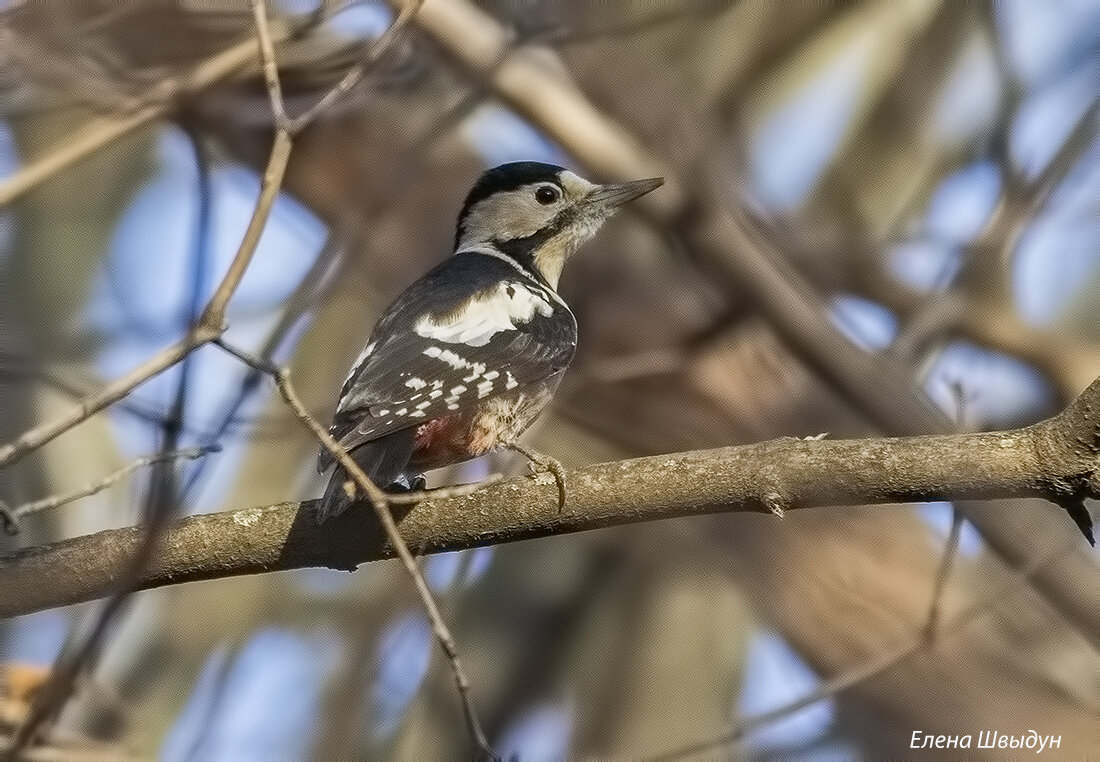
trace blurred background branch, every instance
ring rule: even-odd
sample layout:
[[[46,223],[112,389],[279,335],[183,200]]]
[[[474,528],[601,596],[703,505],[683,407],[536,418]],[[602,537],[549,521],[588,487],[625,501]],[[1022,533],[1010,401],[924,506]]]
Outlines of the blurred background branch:
[[[1100,374],[1096,5],[917,1],[785,4],[767,0],[578,3],[428,0],[383,56],[371,58],[397,15],[387,1],[269,0],[272,36],[287,112],[301,115],[362,66],[369,72],[298,135],[262,241],[229,309],[227,341],[292,372],[305,408],[323,420],[372,322],[390,298],[449,251],[460,199],[482,167],[519,158],[554,161],[609,180],[666,174],[673,181],[640,212],[619,217],[566,269],[562,292],[580,319],[581,351],[549,418],[531,433],[533,445],[577,468],[591,463],[829,432],[831,438],[1020,428],[1061,410]],[[886,756],[903,754],[913,730],[955,734],[993,727],[1061,733],[1066,756],[1095,757],[1097,563],[1060,508],[1016,499],[891,509],[852,507],[769,516],[701,516],[428,556],[422,571],[461,643],[493,748],[529,757],[641,756],[730,736],[734,717],[775,717],[736,739],[738,757]],[[177,338],[215,288],[207,274],[226,272],[258,195],[274,123],[244,3],[9,2],[0,20],[0,442],[52,421]],[[306,570],[168,587],[135,596],[50,736],[174,759],[201,757],[442,757],[466,743],[447,674],[431,668],[431,630],[392,564],[369,564],[354,575]],[[2,555],[136,523],[158,494],[197,514],[316,495],[315,444],[256,372],[204,346],[112,405],[0,471],[0,499],[10,506],[73,493],[178,438],[177,448],[221,446],[216,456],[145,470],[67,506],[26,516],[18,538],[0,538]],[[86,605],[0,621],[0,661],[46,669],[65,644],[85,638]],[[935,646],[885,664],[880,660],[922,638],[932,597],[946,628]],[[503,458],[438,475],[439,483],[474,481],[513,462]],[[965,515],[949,580],[939,574],[955,508]]]

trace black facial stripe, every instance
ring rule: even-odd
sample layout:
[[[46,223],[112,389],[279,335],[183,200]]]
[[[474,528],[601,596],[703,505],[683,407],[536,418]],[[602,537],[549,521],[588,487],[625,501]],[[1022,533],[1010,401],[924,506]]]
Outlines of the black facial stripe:
[[[521,238],[507,240],[495,239],[492,243],[499,250],[513,259],[530,272],[539,280],[540,284],[549,287],[541,272],[534,262],[534,256],[538,249],[552,237],[567,227],[575,221],[577,213],[575,208],[566,208],[560,212],[545,226],[531,235]]]
[[[542,244],[554,234],[547,227],[528,237],[504,241],[496,239],[492,242],[495,248],[512,259],[529,272],[537,279],[540,285],[548,286],[534,262],[534,254]]]
[[[560,187],[559,173],[565,170],[559,166],[536,162],[516,162],[498,166],[483,173],[468,195],[465,204],[466,209],[495,193],[515,190],[526,185],[548,182]]]

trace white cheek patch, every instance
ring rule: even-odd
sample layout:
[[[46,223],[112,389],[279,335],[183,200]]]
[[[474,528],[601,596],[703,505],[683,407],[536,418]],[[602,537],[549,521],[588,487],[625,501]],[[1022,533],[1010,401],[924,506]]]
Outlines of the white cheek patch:
[[[519,325],[529,323],[537,314],[548,318],[554,313],[548,297],[541,289],[532,288],[516,282],[506,282],[499,284],[484,297],[473,300],[455,316],[437,320],[429,313],[418,320],[414,328],[418,335],[451,344],[463,344],[476,347],[485,346],[498,332],[516,330]]]
[[[535,189],[543,183],[533,183],[512,191],[495,193],[472,206],[464,220],[460,246],[502,238],[506,239],[523,238],[535,233],[551,220],[557,208],[540,205],[534,198]]]

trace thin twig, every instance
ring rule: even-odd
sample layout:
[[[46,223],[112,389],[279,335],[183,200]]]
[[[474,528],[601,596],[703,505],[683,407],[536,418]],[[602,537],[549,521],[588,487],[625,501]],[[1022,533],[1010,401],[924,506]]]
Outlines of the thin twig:
[[[937,571],[932,592],[931,600],[924,630],[925,638],[931,640],[935,637],[941,616],[942,599],[958,552],[964,520],[960,511],[953,504],[951,510],[951,526]]]
[[[472,705],[469,684],[453,637],[413,555],[404,540],[390,510],[390,496],[374,484],[348,453],[309,412],[296,393],[286,370],[218,339],[213,343],[242,362],[271,376],[284,400],[321,444],[347,472],[357,487],[365,493],[395,552],[412,579],[430,620],[433,631],[450,664],[461,702],[467,727],[480,752],[494,758],[498,757],[489,745]]]
[[[935,637],[941,614],[942,600],[959,548],[964,517],[956,505],[951,504],[951,525],[934,581],[931,599],[924,629],[925,637],[930,641]],[[957,379],[948,384],[955,404],[955,417],[957,426],[962,430],[967,426],[967,406],[970,401],[963,383]]]
[[[28,515],[57,508],[98,493],[120,481],[132,473],[146,466],[181,459],[194,460],[219,450],[217,444],[205,447],[194,447],[142,456],[135,459],[128,464],[96,482],[89,483],[70,492],[26,503],[10,510],[12,518],[18,522]],[[15,534],[19,530],[15,526],[15,530],[8,533]]]
[[[364,62],[348,71],[338,84],[327,93],[311,108],[291,121],[292,132],[297,133],[314,121],[318,115],[353,89],[391,47],[422,5],[425,0],[407,0],[389,27],[372,45]]]
[[[263,73],[277,130],[290,131],[290,124],[285,107],[278,68],[274,50],[274,45],[264,0],[251,0],[251,6],[257,33],[256,37],[260,46]]]
[[[4,467],[56,438],[132,392],[136,387],[178,363],[192,351],[220,336],[225,330],[225,310],[251,260],[280,187],[291,149],[290,136],[278,131],[264,174],[260,195],[244,238],[228,270],[204,310],[202,317],[183,339],[158,353],[125,375],[84,398],[67,414],[29,430],[12,442],[0,448],[0,467]]]
[[[52,440],[128,394],[139,385],[181,361],[196,349],[219,338],[225,330],[226,310],[252,259],[280,188],[292,147],[292,137],[287,127],[276,72],[267,78],[270,98],[277,125],[274,141],[263,177],[260,194],[241,244],[225,275],[206,305],[200,317],[183,339],[162,351],[125,376],[83,399],[69,414],[26,432],[12,443],[0,448],[0,468]],[[142,540],[119,579],[118,590],[102,609],[89,635],[80,646],[61,655],[48,684],[44,687],[24,723],[20,726],[3,756],[16,759],[67,702],[76,679],[96,658],[105,636],[123,610],[135,582],[139,579],[172,515],[172,511],[159,511],[149,514]],[[264,12],[262,0],[257,0],[259,7],[257,28],[265,73],[274,68],[272,37],[265,16],[260,24],[259,16]],[[475,738],[483,750],[489,749],[474,718]],[[465,677],[459,669],[460,689],[469,715],[470,710],[463,692]]]
[[[495,758],[473,709],[469,694],[469,683],[461,663],[454,640],[427,585],[392,516],[387,495],[371,481],[358,465],[315,419],[297,396],[286,371],[268,361],[245,352],[227,343],[219,336],[212,340],[215,344],[250,367],[272,376],[283,398],[324,447],[329,450],[367,496],[390,541],[414,583],[432,623],[433,630],[450,663],[461,701],[468,729],[480,752]],[[277,135],[284,135],[288,141],[297,123],[291,123],[285,111],[264,0],[252,0],[268,92],[277,126]],[[320,100],[328,107],[361,77],[361,73],[345,85],[348,76]],[[420,3],[409,3],[390,26],[405,25],[419,7]],[[299,129],[320,113],[318,108],[308,110],[299,125]],[[389,46],[394,36],[386,33],[377,44]],[[378,59],[376,55],[369,58],[367,64]]]

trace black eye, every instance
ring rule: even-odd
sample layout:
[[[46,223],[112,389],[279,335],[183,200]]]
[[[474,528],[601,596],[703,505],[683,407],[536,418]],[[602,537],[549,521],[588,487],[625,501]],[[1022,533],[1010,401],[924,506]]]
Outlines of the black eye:
[[[553,186],[545,185],[538,188],[535,192],[535,198],[540,204],[547,205],[554,203],[559,200],[560,196],[558,189]]]

